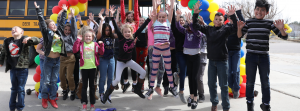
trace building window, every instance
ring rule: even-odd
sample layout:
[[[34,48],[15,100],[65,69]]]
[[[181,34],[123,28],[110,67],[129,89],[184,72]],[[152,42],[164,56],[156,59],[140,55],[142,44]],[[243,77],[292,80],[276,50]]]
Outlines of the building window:
[[[47,15],[52,15],[52,8],[57,5],[58,5],[59,0],[48,0],[47,5]]]
[[[0,15],[6,15],[7,1],[8,0],[0,0]]]
[[[9,15],[24,15],[25,9],[25,0],[12,0],[14,1],[11,0],[10,3],[9,9],[10,7],[9,11]]]
[[[42,10],[43,13],[44,11],[44,7],[45,1],[39,0],[41,1],[34,0],[29,0],[28,3],[28,9],[27,14],[30,15],[36,15],[36,9],[34,5],[34,2],[36,1],[38,5],[39,5],[41,10]]]

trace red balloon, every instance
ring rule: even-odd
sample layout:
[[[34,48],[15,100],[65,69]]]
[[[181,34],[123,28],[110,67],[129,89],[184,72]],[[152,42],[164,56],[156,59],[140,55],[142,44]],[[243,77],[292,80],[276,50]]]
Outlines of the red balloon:
[[[181,0],[181,5],[184,7],[188,7],[188,2],[191,0]]]
[[[62,8],[61,8],[58,6],[54,6],[52,9],[52,13],[54,14],[58,14]]]
[[[40,75],[36,73],[33,77],[34,81],[36,82],[40,82],[41,76]]]
[[[188,7],[189,10],[193,10],[191,9]]]
[[[221,8],[218,8],[220,9],[216,12],[219,12],[223,14],[224,17],[226,13],[225,9]]]
[[[80,4],[81,2],[82,4],[87,2],[87,0],[79,0]]]
[[[60,0],[58,4],[58,5],[61,9],[64,3],[69,9],[69,5],[70,5],[68,1],[66,0]]]
[[[68,0],[69,4],[72,6],[76,6],[78,4],[78,0]]]
[[[39,64],[36,68],[36,73],[40,75],[41,73],[40,65]]]
[[[240,94],[247,92],[246,91],[246,83],[242,83],[241,85],[240,83]]]
[[[246,83],[247,79],[246,80],[246,75],[244,75],[242,77],[243,79],[243,83]]]
[[[226,25],[229,21],[230,20],[227,20],[223,23]]]

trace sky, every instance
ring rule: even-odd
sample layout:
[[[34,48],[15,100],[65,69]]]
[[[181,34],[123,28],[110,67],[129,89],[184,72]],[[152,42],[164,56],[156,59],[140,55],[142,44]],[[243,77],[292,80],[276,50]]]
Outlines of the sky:
[[[300,14],[298,13],[296,13],[300,11],[300,0],[276,0],[278,8],[280,9],[278,10],[282,10],[281,14],[278,16],[274,18],[277,19],[283,19],[290,18],[288,23],[296,21],[300,22]],[[215,2],[220,5],[221,4],[223,3],[221,2],[227,2],[232,0],[212,0]],[[190,12],[187,7],[180,7],[180,9],[184,12],[182,13],[186,12]],[[144,13],[148,11],[151,9],[152,9],[152,7],[148,10],[148,8],[142,8],[143,12]],[[142,15],[146,17],[148,16],[144,15]]]

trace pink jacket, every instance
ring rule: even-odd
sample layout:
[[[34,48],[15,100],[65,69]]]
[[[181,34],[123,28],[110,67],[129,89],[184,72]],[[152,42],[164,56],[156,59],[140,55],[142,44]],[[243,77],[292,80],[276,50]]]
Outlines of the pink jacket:
[[[82,41],[79,39],[77,39],[74,44],[73,47],[73,53],[78,53],[76,52],[80,51],[80,66],[83,66],[84,65],[83,52],[84,42],[80,42]],[[103,55],[105,50],[104,49],[104,44],[101,44],[99,47],[98,43],[94,42],[95,44],[95,65],[98,66],[100,64],[98,60],[99,56],[99,55]]]

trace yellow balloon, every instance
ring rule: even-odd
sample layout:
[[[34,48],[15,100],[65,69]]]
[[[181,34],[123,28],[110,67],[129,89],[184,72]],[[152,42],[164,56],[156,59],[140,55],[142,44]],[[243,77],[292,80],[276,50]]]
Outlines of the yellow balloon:
[[[210,3],[214,0],[206,0]]]
[[[179,0],[177,1],[182,1],[180,0]]]
[[[240,83],[239,84],[243,83],[243,79],[241,75],[240,76]]]
[[[38,92],[39,92],[40,84],[40,82],[37,82],[35,85],[35,91]]]
[[[240,67],[240,74],[241,76],[246,75],[246,71],[245,73],[246,70],[245,67],[246,66],[241,64]]]
[[[214,26],[214,23],[212,22],[209,23],[210,26]]]
[[[245,56],[241,58],[240,59],[240,63],[241,65],[245,65]]]
[[[54,21],[56,24],[57,22],[57,20],[58,14],[52,14],[50,17],[50,19]]]
[[[284,28],[287,29],[286,32],[287,33],[291,33],[292,32],[292,28],[287,25],[289,24],[284,24]]]
[[[228,93],[232,93],[232,89],[228,86]]]
[[[79,2],[78,3],[76,6],[79,8],[79,12],[81,12],[85,11],[86,7],[85,4],[83,4]]]
[[[210,13],[210,20],[213,21],[214,21],[215,15],[217,12],[218,11],[214,11]]]
[[[71,7],[73,9],[75,9],[75,13],[74,14],[75,16],[79,14],[79,8],[76,6],[70,6],[69,10],[71,13],[71,9],[70,11]]]
[[[68,15],[70,12],[68,9],[67,12],[66,19],[68,19]]]
[[[218,4],[214,2],[210,2],[209,4],[209,8],[207,10],[210,12],[218,11],[219,9],[219,5]]]

